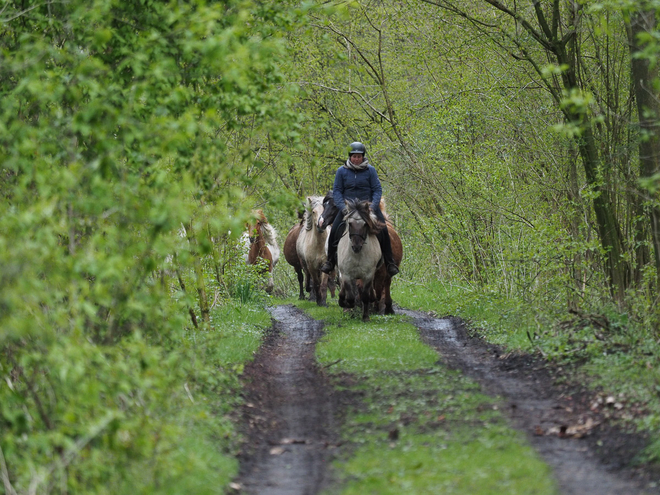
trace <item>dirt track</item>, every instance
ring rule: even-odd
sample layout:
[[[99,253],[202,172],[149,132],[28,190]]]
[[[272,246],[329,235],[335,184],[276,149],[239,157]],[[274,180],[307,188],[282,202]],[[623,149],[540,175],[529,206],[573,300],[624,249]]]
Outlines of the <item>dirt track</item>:
[[[525,432],[531,444],[552,468],[563,494],[625,494],[660,493],[657,488],[650,488],[651,474],[625,466],[645,443],[641,437],[615,430],[596,412],[589,410],[589,397],[578,387],[554,385],[555,377],[543,362],[528,356],[502,356],[497,348],[467,335],[460,320],[431,318],[424,313],[402,310],[418,328],[422,339],[438,351],[441,361],[451,368],[460,370],[481,384],[485,393],[503,398],[512,426]],[[258,356],[246,370],[247,404],[244,410],[245,431],[248,438],[241,456],[240,492],[244,493],[275,494],[314,494],[331,485],[331,475],[328,466],[337,450],[337,430],[340,414],[339,397],[332,390],[322,370],[318,368],[314,358],[315,344],[322,334],[322,323],[313,320],[297,309],[289,306],[279,306],[271,310],[274,323]]]
[[[504,399],[512,426],[527,433],[530,443],[551,467],[563,493],[572,494],[612,495],[650,493],[642,488],[648,484],[647,476],[641,471],[621,469],[623,462],[628,462],[642,445],[641,440],[621,432],[612,432],[619,440],[609,439],[598,429],[604,419],[589,409],[589,404],[579,400],[583,391],[573,387],[559,387],[554,385],[555,378],[543,363],[528,356],[505,356],[503,360],[496,347],[487,345],[481,340],[468,338],[460,320],[431,318],[422,312],[402,311],[413,318],[413,324],[417,326],[424,341],[438,351],[443,362],[451,368],[460,370],[481,384],[484,392]],[[607,452],[607,446],[628,445],[618,452]],[[606,448],[599,448],[598,441]]]
[[[322,323],[312,320],[294,307],[280,306],[272,309],[271,314],[275,321],[258,356],[246,370],[247,404],[243,411],[248,438],[241,456],[241,473],[238,482],[243,492],[254,494],[296,494],[305,495],[317,493],[327,484],[327,465],[337,439],[335,434],[333,393],[324,376],[316,365],[314,351],[316,342],[322,334]]]

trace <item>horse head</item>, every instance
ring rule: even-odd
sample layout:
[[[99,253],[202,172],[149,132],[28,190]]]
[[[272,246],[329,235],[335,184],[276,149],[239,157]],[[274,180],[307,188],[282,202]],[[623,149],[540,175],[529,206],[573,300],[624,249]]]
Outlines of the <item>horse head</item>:
[[[336,216],[339,212],[339,208],[335,205],[333,197],[333,192],[334,191],[330,190],[323,199],[323,211],[319,218],[318,223],[319,227],[324,229],[331,225],[335,221]]]
[[[370,205],[369,201],[351,200],[346,200],[346,206],[344,210],[344,216],[347,226],[351,247],[354,253],[359,253],[370,235],[375,235],[380,231],[381,226],[375,215],[370,209]]]
[[[308,231],[315,227],[318,233],[323,233],[324,229],[319,224],[319,219],[323,211],[323,204],[320,197],[316,196],[312,196],[307,198],[305,205],[305,215],[304,219],[305,225],[305,229]]]
[[[258,209],[253,212],[254,219],[254,223],[247,223],[246,226],[249,236],[249,240],[251,244],[255,243],[260,237],[263,237],[262,229],[264,224],[267,224],[268,222],[262,210]]]

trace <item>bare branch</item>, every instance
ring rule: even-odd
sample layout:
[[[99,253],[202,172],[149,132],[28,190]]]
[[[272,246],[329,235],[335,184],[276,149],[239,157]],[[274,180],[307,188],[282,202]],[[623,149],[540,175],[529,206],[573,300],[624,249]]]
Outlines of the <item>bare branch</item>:
[[[33,6],[16,13],[12,16],[0,19],[0,23],[8,23],[24,15],[29,12],[42,6],[47,5],[50,12],[50,5],[56,3],[65,3],[60,1],[50,1],[39,4]],[[3,14],[10,2],[7,2],[0,11],[0,14]]]
[[[515,11],[511,11],[497,0],[484,0],[497,9],[513,18],[519,22],[530,35],[548,51],[554,51],[552,44],[548,40],[543,38],[540,33],[538,33],[528,21]]]
[[[17,495],[17,493],[12,486],[10,481],[7,467],[1,446],[0,448],[0,475],[2,479],[5,491],[9,495]]]
[[[534,7],[537,17],[540,26],[549,41],[554,41],[550,28],[545,18],[545,14],[544,13],[539,0],[533,0]]]
[[[331,25],[325,27],[335,34],[341,37],[355,49],[359,56],[370,70],[379,85],[382,85],[379,72],[377,69],[366,56],[357,44],[350,38],[345,34],[338,29]]]
[[[318,83],[299,82],[301,86],[307,85],[314,86],[331,91],[338,93],[356,96],[367,106],[375,113],[383,119],[391,124],[389,117],[381,111],[375,108],[372,104],[363,94],[358,91],[351,89],[346,90],[338,88],[334,88]]]

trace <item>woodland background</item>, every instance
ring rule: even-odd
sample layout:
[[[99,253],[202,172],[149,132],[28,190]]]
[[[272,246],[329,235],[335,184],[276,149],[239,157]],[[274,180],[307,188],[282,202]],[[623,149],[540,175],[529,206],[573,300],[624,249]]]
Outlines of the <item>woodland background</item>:
[[[557,359],[597,354],[612,343],[625,351],[628,364],[642,360],[649,386],[660,387],[657,363],[650,361],[659,337],[658,285],[660,278],[660,172],[657,1],[408,0],[303,2],[106,0],[54,2],[6,1],[0,9],[0,342],[0,473],[5,493],[204,492],[210,478],[222,484],[232,468],[233,429],[226,414],[235,402],[236,376],[268,320],[246,303],[260,297],[253,275],[242,265],[236,242],[252,209],[261,207],[284,239],[305,195],[326,193],[353,140],[364,142],[382,180],[389,213],[400,231],[406,253],[399,281],[426,291],[443,291],[451,305],[438,310],[458,314],[468,301],[489,301],[535,323],[528,344]],[[277,291],[283,297],[298,291],[282,260]],[[648,413],[642,426],[656,432],[660,414]]]

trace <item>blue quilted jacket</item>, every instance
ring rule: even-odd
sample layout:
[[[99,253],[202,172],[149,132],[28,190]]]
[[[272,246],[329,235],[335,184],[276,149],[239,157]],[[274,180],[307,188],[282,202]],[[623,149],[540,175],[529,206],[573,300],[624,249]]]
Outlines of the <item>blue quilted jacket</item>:
[[[379,212],[379,206],[382,194],[382,187],[376,171],[373,166],[369,165],[363,170],[357,171],[351,170],[343,166],[337,170],[334,183],[333,192],[333,198],[336,205],[341,212],[344,208],[346,199],[357,199],[370,201],[372,209]]]

